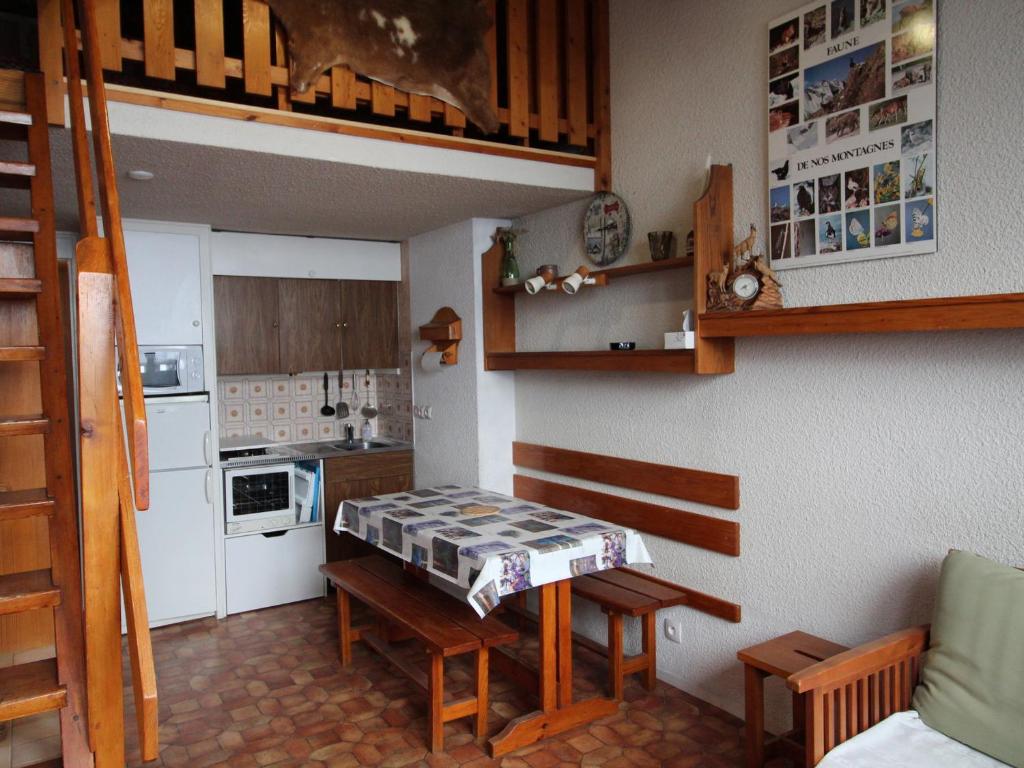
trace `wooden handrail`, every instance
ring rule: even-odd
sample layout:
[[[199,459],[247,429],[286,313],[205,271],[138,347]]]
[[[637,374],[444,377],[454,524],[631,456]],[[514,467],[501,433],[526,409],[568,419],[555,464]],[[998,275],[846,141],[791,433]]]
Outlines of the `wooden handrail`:
[[[115,327],[120,361],[121,383],[136,509],[147,510],[149,502],[148,435],[138,355],[138,349],[116,178],[101,61],[99,55],[99,34],[96,19],[96,0],[81,0],[82,48],[89,87],[89,105],[100,202],[105,238],[109,243],[111,269],[115,279]],[[66,17],[65,24],[74,22]]]
[[[149,507],[148,464],[148,436],[128,271],[103,78],[94,0],[80,0],[81,48],[88,76],[94,154],[104,235],[99,236],[78,57],[78,37],[75,27],[74,0],[60,0],[65,47],[76,185],[83,238],[77,244],[78,279],[79,391],[81,418],[82,548],[89,736],[97,768],[119,768],[124,765],[124,706],[121,664],[120,595],[123,591],[141,755],[146,762],[158,756],[157,692],[135,519],[135,512]],[[119,408],[116,374],[120,367],[124,415]]]

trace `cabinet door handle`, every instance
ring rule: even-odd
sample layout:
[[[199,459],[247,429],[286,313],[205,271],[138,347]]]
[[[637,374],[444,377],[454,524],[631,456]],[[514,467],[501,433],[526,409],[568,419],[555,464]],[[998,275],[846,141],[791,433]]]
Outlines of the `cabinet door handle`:
[[[212,465],[213,461],[212,454],[212,432],[208,430],[204,432],[203,443],[203,451],[205,463],[208,465]]]
[[[336,325],[337,328],[339,328],[343,327],[343,324],[341,322],[337,322]]]
[[[278,328],[279,326],[279,322],[275,320],[274,322],[273,320],[272,327],[274,328]]]
[[[212,504],[214,499],[213,492],[213,470],[207,470],[206,474],[205,491],[206,499],[207,503]]]

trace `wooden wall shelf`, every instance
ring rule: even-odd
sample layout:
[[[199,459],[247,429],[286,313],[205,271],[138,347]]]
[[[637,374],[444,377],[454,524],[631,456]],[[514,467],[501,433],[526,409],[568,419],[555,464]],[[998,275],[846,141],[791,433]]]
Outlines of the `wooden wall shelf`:
[[[699,316],[706,306],[706,276],[731,257],[733,244],[732,171],[731,166],[713,165],[710,170],[707,188],[702,196],[694,205],[695,256],[595,270],[590,275],[608,280],[639,274],[672,270],[693,265],[694,308],[698,318],[695,350],[571,351],[521,352],[516,349],[516,293],[525,292],[524,286],[499,287],[503,249],[498,241],[482,255],[482,297],[484,368],[491,371],[523,370],[528,369],[647,372],[664,372],[688,374],[726,374],[734,371],[734,341],[730,338],[701,337]]]
[[[597,285],[603,286],[608,284],[611,280],[629,276],[685,268],[693,265],[693,258],[689,256],[676,258],[633,264],[599,270],[592,270],[589,276],[598,280]],[[513,286],[499,286],[492,289],[496,294],[510,294],[525,293],[525,284],[521,283]],[[553,281],[556,286],[560,286],[567,276],[562,276]]]
[[[903,332],[1024,328],[1024,293],[1002,294],[820,306],[737,313],[705,313],[699,317],[699,335],[704,338],[723,338],[795,335]]]
[[[694,350],[649,350],[615,351],[598,351],[518,352],[487,353],[485,362],[487,370],[507,370],[540,369],[557,370],[659,372],[674,373],[694,373]]]

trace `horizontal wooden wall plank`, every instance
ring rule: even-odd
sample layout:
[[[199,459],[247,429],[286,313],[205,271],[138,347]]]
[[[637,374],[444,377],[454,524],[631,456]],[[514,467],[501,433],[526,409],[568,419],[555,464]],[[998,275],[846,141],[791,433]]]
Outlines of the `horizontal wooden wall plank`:
[[[672,466],[520,442],[513,442],[513,461],[515,465],[546,472],[642,491],[734,510],[739,508],[739,477]]]
[[[514,475],[514,496],[527,500],[636,529],[641,532],[648,533],[735,557],[740,555],[740,527],[738,523],[680,510],[520,475]]]

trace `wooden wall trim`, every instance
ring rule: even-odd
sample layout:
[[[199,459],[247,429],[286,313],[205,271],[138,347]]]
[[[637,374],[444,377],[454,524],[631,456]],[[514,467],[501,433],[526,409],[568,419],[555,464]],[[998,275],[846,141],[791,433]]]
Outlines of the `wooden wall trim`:
[[[515,474],[513,492],[516,497],[581,514],[727,555],[736,556],[740,555],[740,527],[738,523],[686,511],[643,502]]]
[[[551,473],[685,500],[735,510],[739,508],[739,476],[728,475],[564,449],[521,442],[513,442],[513,463],[518,466]]]

